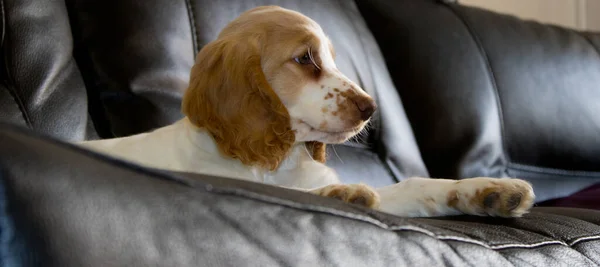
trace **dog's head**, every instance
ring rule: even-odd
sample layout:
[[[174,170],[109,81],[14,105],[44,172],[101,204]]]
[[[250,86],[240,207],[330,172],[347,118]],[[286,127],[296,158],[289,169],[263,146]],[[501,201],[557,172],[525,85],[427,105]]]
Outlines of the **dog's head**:
[[[257,165],[274,170],[295,142],[310,142],[313,150],[324,153],[323,143],[342,143],[362,130],[376,109],[374,100],[338,70],[334,61],[334,51],[331,42],[317,23],[300,13],[274,6],[263,6],[246,11],[223,29],[216,40],[204,46],[199,53],[191,72],[190,84],[183,99],[183,112],[193,124],[210,132],[222,153],[240,160],[247,165]]]

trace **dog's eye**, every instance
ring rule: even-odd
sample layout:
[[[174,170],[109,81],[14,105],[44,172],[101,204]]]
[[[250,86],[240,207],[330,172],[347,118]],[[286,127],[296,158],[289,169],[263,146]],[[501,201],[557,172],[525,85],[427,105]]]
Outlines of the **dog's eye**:
[[[294,58],[295,61],[300,64],[305,65],[312,64],[312,61],[310,56],[308,52],[302,56]]]

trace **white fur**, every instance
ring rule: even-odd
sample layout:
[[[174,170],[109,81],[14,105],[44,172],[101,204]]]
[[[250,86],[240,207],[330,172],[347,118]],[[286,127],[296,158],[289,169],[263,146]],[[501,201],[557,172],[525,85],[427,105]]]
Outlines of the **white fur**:
[[[268,184],[305,191],[309,191],[340,183],[335,171],[323,164],[312,160],[303,143],[297,143],[277,170],[272,172],[244,165],[240,161],[225,157],[219,153],[213,140],[206,132],[194,126],[185,118],[173,124],[150,132],[127,137],[79,143],[83,147],[144,166],[167,170],[199,173],[232,178]],[[524,194],[530,197],[522,208],[515,210],[512,216],[519,216],[527,212],[533,201],[533,192],[528,183],[517,179],[476,178],[463,180],[459,183],[453,180],[420,178],[412,178],[397,184],[375,189],[382,201],[379,210],[401,216],[438,216],[464,213],[478,215],[487,215],[504,216],[491,210],[484,210],[479,206],[471,206],[470,201],[477,191],[490,187],[492,181],[500,182],[506,188],[499,188],[499,193],[505,189],[509,192],[515,191],[515,184],[525,188]],[[447,206],[448,193],[456,191],[459,203],[456,208]],[[434,202],[427,201],[432,198]]]

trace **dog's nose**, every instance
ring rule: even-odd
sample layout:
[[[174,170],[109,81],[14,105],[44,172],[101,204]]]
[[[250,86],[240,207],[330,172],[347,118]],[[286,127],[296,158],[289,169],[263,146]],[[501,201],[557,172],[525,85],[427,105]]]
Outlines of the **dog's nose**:
[[[369,119],[377,109],[377,105],[373,99],[369,97],[360,97],[354,100],[354,101],[357,107],[360,112],[361,119],[365,121]]]

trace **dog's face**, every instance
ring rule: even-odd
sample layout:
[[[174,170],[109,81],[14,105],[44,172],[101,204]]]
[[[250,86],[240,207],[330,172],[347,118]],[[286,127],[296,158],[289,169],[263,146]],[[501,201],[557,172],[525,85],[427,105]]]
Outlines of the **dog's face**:
[[[334,61],[334,50],[332,44],[318,24],[300,13],[274,6],[267,6],[252,9],[245,12],[225,27],[216,40],[206,45],[199,53],[191,74],[190,85],[183,100],[183,111],[196,126],[207,129],[214,137],[222,152],[249,164],[257,163],[272,168],[283,158],[293,143],[313,141],[324,143],[342,143],[363,130],[376,108],[374,100],[338,70]]]
[[[376,107],[375,101],[358,86],[339,71],[334,61],[334,49],[332,44],[321,28],[317,23],[298,13],[278,8],[263,8],[246,14],[248,20],[263,18],[273,21],[268,31],[261,60],[264,74],[272,89],[286,107],[291,119],[291,125],[295,132],[296,141],[317,141],[325,143],[338,143],[343,142],[360,132],[368,122]]]

